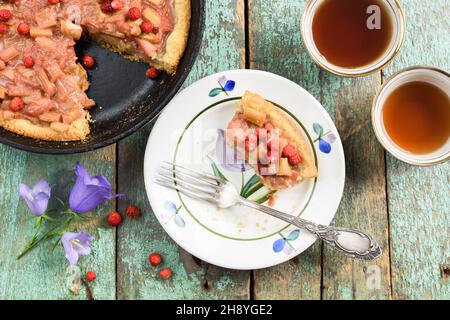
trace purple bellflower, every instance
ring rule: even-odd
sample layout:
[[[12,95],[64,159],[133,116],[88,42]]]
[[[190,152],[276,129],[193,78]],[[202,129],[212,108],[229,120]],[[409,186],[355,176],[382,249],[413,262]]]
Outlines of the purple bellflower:
[[[111,194],[112,186],[104,176],[91,176],[85,167],[78,163],[77,164],[75,170],[77,176],[77,180],[70,193],[69,204],[71,210],[79,214],[83,214],[93,210],[99,205],[107,200],[117,197],[124,196],[123,194]]]
[[[51,194],[51,189],[47,181],[41,179],[32,187],[22,183],[19,186],[19,194],[22,199],[26,202],[31,211],[35,214],[39,216],[43,215],[47,209],[49,201]]]
[[[66,258],[69,262],[70,266],[72,266],[76,264],[79,258],[79,256],[83,256],[91,254],[91,246],[90,248],[91,242],[95,239],[87,233],[83,232],[75,233],[71,232],[67,232],[62,235],[61,240],[62,244],[64,248]]]

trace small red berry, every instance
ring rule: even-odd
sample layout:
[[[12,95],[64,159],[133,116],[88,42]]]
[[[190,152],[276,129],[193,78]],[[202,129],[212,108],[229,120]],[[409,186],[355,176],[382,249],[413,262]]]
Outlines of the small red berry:
[[[14,97],[11,101],[9,107],[11,111],[16,112],[21,110],[24,106],[24,101],[19,97]]]
[[[166,267],[167,268],[163,268],[159,271],[160,277],[164,280],[165,280],[169,279],[172,275],[172,270],[170,268]]]
[[[104,13],[110,13],[114,11],[113,7],[112,6],[112,0],[104,0],[101,4],[101,11]]]
[[[120,214],[118,212],[114,211],[113,211],[109,213],[108,218],[108,223],[112,226],[117,226],[122,222],[122,218]]]
[[[59,0],[48,0],[48,3],[52,5],[55,5],[59,3]]]
[[[20,23],[17,28],[18,33],[21,35],[28,35],[30,32],[30,26],[26,23]]]
[[[0,12],[0,21],[4,21],[3,22],[7,21],[11,18],[12,14],[10,10],[5,9],[1,9]]]
[[[25,67],[30,68],[32,68],[34,65],[34,61],[32,57],[30,56],[26,56],[25,58],[24,56],[23,62],[25,66]]]
[[[141,11],[140,9],[136,7],[133,7],[129,9],[128,14],[128,19],[133,20],[137,20],[141,18]]]
[[[92,271],[88,271],[90,272],[87,272],[85,277],[87,281],[92,282],[96,279],[96,273]]]
[[[146,33],[151,33],[153,30],[153,23],[150,21],[143,21],[140,26],[141,30]]]
[[[146,76],[150,78],[151,79],[155,79],[159,76],[159,72],[156,68],[152,67],[151,67],[149,68],[148,68],[146,72]]]
[[[282,151],[282,156],[284,157],[288,157],[288,158],[295,155],[296,154],[296,150],[295,147],[289,144],[285,146]]]
[[[301,158],[297,152],[295,155],[291,156],[288,158],[289,162],[289,163],[291,166],[295,166],[301,163]]]
[[[154,266],[154,267],[159,265],[162,261],[163,260],[161,255],[158,253],[151,253],[148,258],[151,265]]]
[[[95,63],[95,61],[93,57],[89,55],[85,55],[82,62],[85,67],[88,68],[93,68]]]
[[[113,10],[117,11],[123,9],[124,5],[122,1],[123,0],[114,0],[111,2],[111,6]]]
[[[127,208],[126,212],[126,216],[131,218],[135,218],[139,217],[141,213],[139,208],[137,206],[131,205]]]
[[[5,23],[0,23],[0,34],[6,34],[9,30],[8,24],[7,26]]]

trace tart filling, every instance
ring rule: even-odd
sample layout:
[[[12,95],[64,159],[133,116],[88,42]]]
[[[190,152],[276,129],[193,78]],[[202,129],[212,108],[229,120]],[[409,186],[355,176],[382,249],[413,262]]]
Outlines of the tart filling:
[[[247,91],[242,98],[237,106],[237,112],[228,125],[226,134],[227,140],[254,169],[260,177],[262,183],[270,189],[276,190],[291,187],[301,181],[317,177],[317,170],[312,151],[302,133],[281,110],[258,95]]]

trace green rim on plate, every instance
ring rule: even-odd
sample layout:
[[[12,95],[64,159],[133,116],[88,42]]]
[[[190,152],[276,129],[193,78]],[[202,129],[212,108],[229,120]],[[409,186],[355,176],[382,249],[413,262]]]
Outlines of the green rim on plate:
[[[288,222],[283,228],[268,235],[262,237],[252,238],[239,238],[228,236],[213,230],[207,226],[202,223],[191,211],[186,205],[181,196],[180,192],[177,191],[178,196],[183,206],[192,218],[200,225],[208,231],[218,236],[228,239],[240,241],[254,241],[269,238],[279,234],[291,226]],[[186,126],[178,139],[173,159],[173,163],[176,164],[176,161],[179,148],[185,134],[191,125],[203,114],[207,111],[224,103],[241,99],[243,97],[235,97],[221,100],[208,106],[198,113]],[[269,100],[273,104],[282,110],[286,113],[298,123],[307,137],[313,151],[316,166],[318,169],[318,163],[317,156],[313,141],[309,133],[306,129],[304,125],[289,111],[280,105]],[[300,211],[297,215],[298,218],[305,211],[309,204],[311,200],[316,188],[317,178],[315,178],[313,183],[313,187],[306,203],[304,207]]]

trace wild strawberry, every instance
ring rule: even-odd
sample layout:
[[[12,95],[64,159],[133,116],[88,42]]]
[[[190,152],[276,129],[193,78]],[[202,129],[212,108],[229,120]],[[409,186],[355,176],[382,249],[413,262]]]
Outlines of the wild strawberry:
[[[0,12],[0,21],[6,22],[7,21],[11,18],[12,14],[10,10],[5,9],[1,9]]]
[[[299,154],[297,153],[293,155],[288,158],[289,163],[291,166],[295,166],[301,163],[301,158]]]
[[[0,34],[6,34],[9,30],[8,24],[7,26],[5,23],[0,23]]]
[[[155,79],[159,76],[159,72],[156,68],[152,67],[151,67],[149,68],[148,68],[146,72],[146,76],[150,78],[151,79]]]
[[[14,97],[11,101],[9,107],[11,111],[16,112],[21,110],[24,106],[24,101],[19,97]]]
[[[93,68],[95,64],[95,61],[93,57],[89,55],[85,55],[82,61],[83,65],[87,68]]]
[[[30,56],[25,56],[23,60],[24,66],[28,68],[32,68],[34,65],[34,61],[32,57]]]
[[[92,271],[88,271],[90,272],[87,272],[85,277],[87,281],[92,282],[96,279],[96,273]]]
[[[104,0],[101,4],[101,11],[104,13],[110,13],[114,11],[113,7],[112,6],[112,0]]]
[[[169,279],[172,275],[172,270],[170,268],[166,267],[167,268],[163,268],[159,271],[160,277],[164,280],[165,280]]]
[[[143,21],[140,26],[141,30],[146,33],[151,33],[153,30],[153,25],[151,21]]]
[[[154,266],[154,267],[159,265],[162,261],[163,260],[161,255],[158,253],[151,253],[148,258],[151,265]]]
[[[123,9],[124,5],[122,1],[123,0],[112,0],[111,5],[112,9],[115,11],[117,11]]]
[[[23,23],[23,22],[18,25],[17,30],[20,35],[28,35],[30,32],[30,27],[27,23]]]
[[[140,9],[136,7],[131,7],[133,8],[130,8],[127,15],[129,20],[137,20],[141,18],[141,11]]]
[[[282,156],[285,157],[289,158],[289,157],[293,156],[297,153],[295,147],[289,144],[285,146],[282,151]]]
[[[55,5],[59,3],[59,0],[48,0],[48,3],[52,5]]]
[[[112,226],[117,226],[122,222],[122,218],[120,214],[118,212],[114,211],[113,211],[109,213],[108,218],[108,223]]]
[[[129,205],[126,211],[126,216],[131,218],[135,218],[139,217],[141,213],[140,209],[136,206],[132,205]]]

